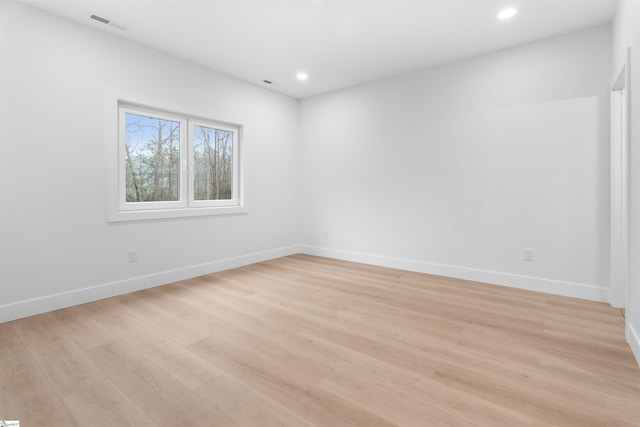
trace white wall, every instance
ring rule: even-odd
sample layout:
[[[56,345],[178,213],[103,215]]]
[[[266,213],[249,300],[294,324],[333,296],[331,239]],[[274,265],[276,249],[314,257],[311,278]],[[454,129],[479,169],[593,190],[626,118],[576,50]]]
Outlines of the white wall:
[[[303,250],[312,253],[599,300],[608,300],[609,190],[609,132],[610,26],[603,26],[301,101],[300,111],[303,211]],[[523,247],[535,249],[534,262],[523,261]]]
[[[297,170],[297,101],[228,77],[10,1],[1,1],[1,120],[1,225],[0,320],[5,320],[216,270],[298,251],[298,212],[294,194]],[[134,223],[107,224],[105,140],[105,89],[109,87],[159,98],[215,119],[233,118],[245,126],[248,148],[248,214]],[[127,249],[138,248],[139,261],[133,265],[127,262]]]
[[[631,98],[631,109],[630,168],[631,172],[629,193],[630,197],[629,230],[630,261],[629,282],[629,292],[627,296],[626,321],[626,336],[637,360],[640,365],[640,261],[640,188],[640,40],[640,2],[636,1],[623,0],[619,4],[613,26],[613,65],[611,77],[611,84],[618,75],[626,61],[627,47],[631,47],[632,56],[630,61],[631,79],[629,91]]]

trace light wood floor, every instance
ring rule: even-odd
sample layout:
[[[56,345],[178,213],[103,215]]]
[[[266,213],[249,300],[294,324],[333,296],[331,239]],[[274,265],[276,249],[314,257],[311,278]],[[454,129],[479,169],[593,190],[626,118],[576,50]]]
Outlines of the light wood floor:
[[[620,311],[603,304],[489,285],[300,255],[296,255],[49,313],[0,325],[0,419],[20,419],[23,426],[366,426],[640,426],[640,371],[623,336],[623,319]]]

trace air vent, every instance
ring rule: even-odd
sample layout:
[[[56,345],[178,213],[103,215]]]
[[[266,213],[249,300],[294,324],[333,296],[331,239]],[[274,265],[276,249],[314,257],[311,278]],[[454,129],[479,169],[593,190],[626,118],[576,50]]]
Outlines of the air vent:
[[[110,20],[94,14],[93,14],[89,16],[91,17],[90,18],[103,23],[105,24],[109,24],[110,22]]]
[[[117,22],[115,22],[109,19],[95,14],[90,14],[90,18],[97,21],[108,25],[118,29],[124,31],[128,30],[130,28],[128,26]]]

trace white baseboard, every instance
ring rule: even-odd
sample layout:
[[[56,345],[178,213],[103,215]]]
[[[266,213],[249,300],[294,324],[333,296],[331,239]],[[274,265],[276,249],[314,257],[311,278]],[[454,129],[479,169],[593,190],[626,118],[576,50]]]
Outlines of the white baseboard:
[[[626,339],[629,344],[633,354],[639,366],[640,366],[640,337],[634,328],[632,324],[627,321],[626,335]]]
[[[21,301],[0,306],[0,323],[89,302],[124,294],[173,282],[264,261],[301,252],[298,244],[286,247],[279,248],[250,254],[162,272],[99,285],[62,293]]]
[[[21,301],[0,306],[0,323],[89,302],[124,294],[173,282],[294,254],[301,253],[423,273],[438,275],[548,293],[604,302],[609,302],[609,288],[491,271],[399,258],[304,245],[293,245],[287,247],[279,248],[148,275],[122,280],[62,293]],[[628,338],[637,359],[640,354],[640,343],[634,330],[630,329],[628,333],[632,338]]]
[[[554,280],[478,269],[459,266],[441,264],[348,251],[306,245],[300,245],[301,253],[326,257],[410,271],[444,276],[499,285],[553,294],[603,302],[609,302],[609,287],[597,286]]]

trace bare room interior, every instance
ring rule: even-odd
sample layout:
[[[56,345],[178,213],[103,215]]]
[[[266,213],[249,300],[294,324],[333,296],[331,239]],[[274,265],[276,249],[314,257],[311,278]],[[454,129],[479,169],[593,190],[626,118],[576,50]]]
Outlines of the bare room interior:
[[[640,426],[640,1],[636,0],[54,0],[0,0],[0,423],[13,426]]]

